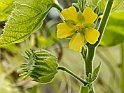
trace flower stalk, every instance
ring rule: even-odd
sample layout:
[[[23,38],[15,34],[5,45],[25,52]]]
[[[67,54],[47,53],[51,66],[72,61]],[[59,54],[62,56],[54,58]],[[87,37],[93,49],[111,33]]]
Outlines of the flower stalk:
[[[65,67],[60,66],[59,65],[58,70],[60,70],[64,71],[68,73],[75,78],[81,82],[85,85],[87,85],[89,83],[87,82],[81,78],[79,77],[71,71]]]

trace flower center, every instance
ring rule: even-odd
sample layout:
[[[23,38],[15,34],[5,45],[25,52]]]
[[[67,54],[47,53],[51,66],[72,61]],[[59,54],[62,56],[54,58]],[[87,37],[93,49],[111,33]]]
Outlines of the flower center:
[[[77,24],[74,29],[75,29],[75,32],[82,32],[85,28],[83,25],[79,24]]]

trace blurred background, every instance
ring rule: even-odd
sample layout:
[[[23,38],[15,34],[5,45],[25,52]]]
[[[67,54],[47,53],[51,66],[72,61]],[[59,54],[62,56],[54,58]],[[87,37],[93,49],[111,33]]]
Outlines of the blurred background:
[[[49,50],[57,56],[59,61],[58,60],[59,64],[65,66],[70,69],[79,76],[83,78],[84,76],[85,78],[84,63],[83,59],[81,55],[81,54],[68,49],[68,39],[57,39],[56,34],[56,25],[61,22],[58,11],[54,8],[52,8],[44,21],[43,25],[38,31],[31,35],[28,39],[23,42],[18,44],[14,44],[4,47],[0,48],[0,93],[78,93],[80,89],[79,82],[69,75],[67,73],[59,71],[54,79],[51,83],[47,84],[40,84],[31,80],[30,78],[23,80],[19,78],[19,74],[17,71],[22,63],[26,62],[24,58],[25,53],[25,49],[26,50],[30,48],[34,50],[36,50],[42,48]],[[111,15],[106,28],[106,31],[101,42],[100,46],[97,48],[96,53],[94,60],[94,67],[98,66],[100,62],[102,63],[98,79],[96,80],[94,86],[95,84],[96,93],[124,93],[124,39],[124,0],[115,0]],[[87,0],[87,5],[90,5],[94,9],[96,5],[99,6],[100,11],[99,9],[101,16],[102,14],[107,0]],[[72,5],[72,3],[77,3],[77,0],[58,0],[59,4],[64,8],[66,8]],[[5,24],[5,21],[1,21],[3,22],[0,22],[0,34],[1,34]]]

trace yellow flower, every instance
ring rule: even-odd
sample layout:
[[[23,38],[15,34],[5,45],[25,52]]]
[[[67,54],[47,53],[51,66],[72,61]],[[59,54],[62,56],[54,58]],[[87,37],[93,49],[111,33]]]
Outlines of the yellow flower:
[[[70,43],[69,44],[69,48],[79,52],[83,51],[82,50],[83,45],[87,42],[91,44],[95,44],[98,39],[99,35],[100,35],[99,30],[98,32],[95,28],[94,30],[94,22],[97,18],[97,13],[96,15],[90,7],[86,7],[83,12],[84,13],[78,12],[77,12],[74,6],[72,6],[68,8],[63,10],[61,13],[63,16],[65,20],[65,22],[63,23],[59,23],[57,26],[57,36],[58,38],[62,38],[71,37]]]

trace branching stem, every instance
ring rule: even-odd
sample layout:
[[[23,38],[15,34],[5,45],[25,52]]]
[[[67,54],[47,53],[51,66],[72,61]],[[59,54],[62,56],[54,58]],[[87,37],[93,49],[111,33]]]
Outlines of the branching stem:
[[[100,36],[97,42],[93,45],[92,45],[88,43],[87,46],[88,47],[87,52],[86,58],[85,60],[84,58],[85,62],[86,76],[88,77],[89,74],[92,74],[93,61],[95,52],[95,50],[99,44],[101,40],[105,30],[105,28],[107,24],[109,17],[109,16],[111,12],[112,7],[114,0],[108,0],[105,10],[103,14],[103,18],[102,18],[98,28],[99,33],[100,31]],[[93,89],[93,84],[90,84],[90,88],[91,92],[90,90],[89,93],[95,93]],[[82,55],[83,57],[83,54]]]
[[[65,67],[60,66],[59,65],[58,70],[60,70],[64,71],[68,73],[75,78],[81,82],[85,85],[87,85],[89,83],[87,82],[81,78],[79,77],[71,71]]]

